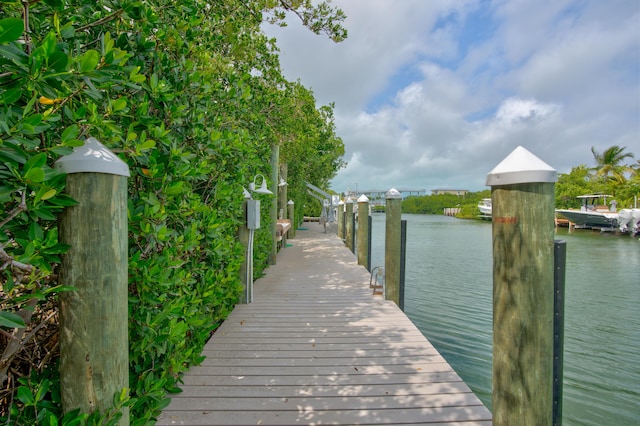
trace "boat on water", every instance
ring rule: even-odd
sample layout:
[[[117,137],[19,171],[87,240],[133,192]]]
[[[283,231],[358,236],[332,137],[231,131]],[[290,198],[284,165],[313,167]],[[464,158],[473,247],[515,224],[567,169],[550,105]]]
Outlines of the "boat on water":
[[[478,203],[478,207],[483,218],[491,218],[492,212],[492,199],[490,198],[484,198]]]
[[[577,228],[584,228],[599,229],[603,231],[614,230],[618,227],[618,220],[619,214],[617,211],[615,199],[607,202],[607,198],[612,198],[612,195],[599,194],[580,195],[577,198],[581,200],[581,205],[580,209],[556,209],[556,213],[566,218]]]

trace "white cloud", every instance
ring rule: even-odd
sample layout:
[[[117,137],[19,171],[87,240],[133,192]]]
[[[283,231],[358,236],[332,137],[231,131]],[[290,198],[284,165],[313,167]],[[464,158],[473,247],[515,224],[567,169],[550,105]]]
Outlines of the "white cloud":
[[[620,0],[615,2],[560,0],[428,1],[418,0],[336,0],[332,3],[346,11],[349,39],[338,45],[293,23],[285,29],[267,29],[278,38],[285,75],[312,88],[320,104],[336,103],[336,129],[345,142],[347,167],[333,181],[334,189],[361,188],[417,187],[429,189],[439,187],[483,189],[486,174],[520,144],[562,173],[579,164],[593,164],[591,145],[601,151],[614,144],[625,146],[639,158],[640,152],[640,6],[636,0]]]

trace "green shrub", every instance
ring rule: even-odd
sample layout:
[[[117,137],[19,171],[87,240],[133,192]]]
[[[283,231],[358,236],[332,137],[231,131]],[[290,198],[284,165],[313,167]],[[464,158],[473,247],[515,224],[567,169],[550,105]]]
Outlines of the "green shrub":
[[[27,339],[31,343],[11,353],[10,360],[0,367],[3,389],[0,393],[0,423],[109,424],[117,418],[118,407],[130,406],[132,425],[151,424],[177,387],[181,373],[200,361],[203,344],[238,302],[242,290],[238,272],[245,252],[236,235],[243,220],[243,190],[257,173],[270,176],[270,154],[273,143],[282,146],[281,164],[288,164],[289,196],[301,207],[306,197],[305,180],[324,186],[342,165],[343,143],[335,134],[332,106],[317,108],[311,91],[282,77],[274,48],[260,30],[263,13],[278,22],[284,10],[269,0],[211,2],[154,0],[45,0],[25,6],[22,2],[2,2],[0,26],[0,198],[5,213],[0,218],[0,285],[0,347],[9,348],[8,341]],[[57,267],[67,247],[58,242],[56,215],[76,202],[64,194],[65,178],[53,169],[54,162],[90,136],[96,137],[129,164],[129,278],[130,396],[118,394],[113,413],[61,413],[57,368],[57,293],[72,290],[57,281]],[[305,0],[289,7],[308,11],[306,24],[315,32],[327,32],[335,41],[344,37],[341,12]],[[264,269],[271,247],[269,203],[264,202],[262,227],[255,236],[255,276]]]

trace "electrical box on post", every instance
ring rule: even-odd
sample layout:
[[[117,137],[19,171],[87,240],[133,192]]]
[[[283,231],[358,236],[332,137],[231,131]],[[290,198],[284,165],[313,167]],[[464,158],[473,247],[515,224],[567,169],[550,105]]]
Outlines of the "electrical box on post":
[[[249,199],[247,202],[247,229],[256,229],[260,228],[260,201],[258,200]]]

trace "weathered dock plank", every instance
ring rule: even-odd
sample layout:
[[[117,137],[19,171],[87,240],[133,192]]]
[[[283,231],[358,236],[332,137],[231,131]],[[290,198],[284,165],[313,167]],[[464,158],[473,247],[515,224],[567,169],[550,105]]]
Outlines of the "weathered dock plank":
[[[334,236],[313,230],[315,224],[308,224],[309,231],[299,232],[289,248],[279,254],[278,263],[254,284],[254,303],[237,307],[204,348],[205,361],[192,369],[183,378],[182,393],[174,395],[170,404],[158,419],[158,425],[225,425],[376,424],[491,425],[491,414],[416,327],[393,303],[371,294],[367,270],[356,264],[354,255]]]

